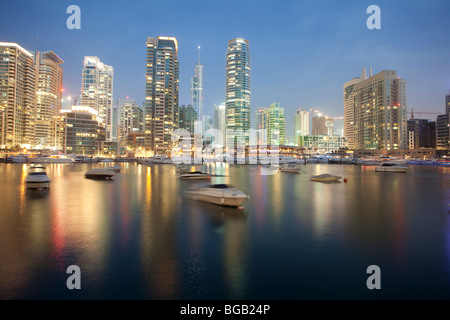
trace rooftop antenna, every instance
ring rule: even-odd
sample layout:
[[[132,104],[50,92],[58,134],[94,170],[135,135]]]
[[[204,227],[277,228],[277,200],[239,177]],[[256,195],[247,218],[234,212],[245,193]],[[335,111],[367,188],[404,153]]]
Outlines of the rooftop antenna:
[[[200,64],[200,48],[202,47],[198,46],[198,64]]]

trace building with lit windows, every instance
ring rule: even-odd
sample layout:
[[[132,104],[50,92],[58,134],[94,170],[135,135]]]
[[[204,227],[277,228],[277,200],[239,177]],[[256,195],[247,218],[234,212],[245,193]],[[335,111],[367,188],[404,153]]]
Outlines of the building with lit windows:
[[[265,119],[266,123],[265,127],[267,128],[267,138],[268,144],[273,145],[286,145],[286,125],[285,121],[284,108],[280,107],[280,103],[272,103],[265,111],[266,114]]]
[[[180,129],[184,129],[188,131],[192,136],[194,133],[195,127],[197,119],[198,114],[193,105],[181,105],[179,108],[179,119],[178,126]]]
[[[178,46],[176,37],[148,37],[146,44],[146,85],[145,92],[144,113],[145,147],[146,151],[158,155],[169,155],[173,146],[172,138],[172,134],[178,125],[178,99],[179,77]]]
[[[250,98],[251,94],[250,85],[250,74],[251,76],[249,42],[241,38],[229,40],[226,56],[226,97],[225,101],[226,109],[226,149],[234,149],[238,143],[249,144],[250,114]]]
[[[112,66],[109,66],[100,61],[99,57],[91,56],[85,56],[83,64],[81,92],[80,104],[83,106],[87,106],[92,108],[98,112],[98,116],[104,120],[107,141],[116,141],[117,137],[114,135],[113,120],[113,78],[114,70]]]
[[[196,118],[198,121],[202,121],[201,125],[196,129],[201,132],[204,132],[203,115],[204,115],[203,110],[203,66],[200,62],[200,46],[198,49],[199,51],[198,62],[195,66],[195,73],[191,80],[191,103],[197,115]],[[190,131],[191,133],[194,131]]]
[[[221,137],[221,141],[217,138],[218,139],[214,140],[214,145],[217,147],[223,147],[225,144],[225,140],[226,126],[225,121],[226,123],[225,114],[226,116],[225,109],[225,103],[223,103],[215,107],[214,116],[214,129],[216,129],[219,133]]]
[[[35,67],[38,73],[37,81],[36,102],[35,135],[35,145],[39,148],[56,148],[60,147],[57,136],[53,136],[55,133],[54,129],[57,124],[53,121],[57,121],[62,107],[63,79],[63,69],[61,65],[64,61],[56,54],[52,51],[42,52],[38,51],[34,53],[35,57]]]
[[[353,120],[348,123],[351,127],[353,134],[353,149],[383,149],[387,150],[398,149],[407,149],[407,123],[406,84],[406,80],[398,77],[396,71],[390,70],[384,70],[373,76],[367,78],[364,69],[363,74],[359,81],[353,84],[352,92],[347,97],[344,101],[344,117],[348,117],[346,109],[350,108],[353,113]]]
[[[102,142],[105,141],[106,135],[104,122],[98,115],[98,111],[93,108],[86,106],[74,106],[69,110],[62,110],[65,131],[64,138],[64,153],[82,155],[98,155],[102,147]]]
[[[136,104],[135,100],[126,98],[128,99],[119,99],[117,103],[118,113],[118,131],[119,141],[121,146],[127,146],[128,136],[131,133],[136,133],[143,132],[143,110]]]
[[[300,142],[299,138],[310,134],[309,125],[309,112],[301,108],[298,108],[295,115],[294,116],[294,133],[295,145],[299,146]]]
[[[37,71],[34,64],[34,57],[32,53],[26,50],[16,43],[0,42],[0,144],[2,148],[8,148],[17,146],[30,148],[35,142],[36,93],[37,87]]]

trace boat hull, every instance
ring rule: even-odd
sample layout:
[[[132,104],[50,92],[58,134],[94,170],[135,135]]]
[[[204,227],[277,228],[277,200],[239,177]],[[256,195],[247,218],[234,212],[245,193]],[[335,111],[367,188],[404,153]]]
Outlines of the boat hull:
[[[389,172],[402,173],[406,173],[408,170],[408,168],[388,168],[378,167],[374,169],[376,170],[374,171],[379,172]]]
[[[217,205],[235,207],[239,207],[244,201],[247,197],[236,197],[222,196],[224,197],[208,195],[194,192],[189,192],[188,194],[190,195],[193,200],[205,202]]]
[[[50,182],[49,180],[47,181],[26,181],[26,187],[29,189],[48,189],[50,186]]]

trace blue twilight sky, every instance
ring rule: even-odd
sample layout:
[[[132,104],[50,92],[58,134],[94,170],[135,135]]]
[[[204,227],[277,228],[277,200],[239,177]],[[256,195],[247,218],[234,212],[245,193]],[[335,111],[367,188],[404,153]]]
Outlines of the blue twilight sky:
[[[190,104],[190,82],[197,59],[197,46],[201,45],[201,60],[204,65],[204,96],[205,112],[213,114],[214,105],[225,101],[225,56],[228,40],[239,37],[249,40],[251,53],[251,108],[266,107],[275,101],[285,108],[289,136],[293,136],[293,116],[297,107],[318,109],[332,116],[343,116],[342,85],[353,77],[360,76],[363,67],[372,67],[374,74],[384,69],[395,69],[401,78],[407,79],[407,108],[422,111],[444,112],[444,98],[450,88],[450,18],[450,0],[354,0],[350,1],[322,0],[237,0],[219,1],[215,0],[113,1],[16,0],[2,3],[0,14],[0,41],[16,42],[29,50],[35,50],[38,36],[40,51],[53,50],[63,59],[65,95],[80,93],[82,62],[85,55],[99,56],[103,63],[114,66],[114,100],[128,96],[141,105],[144,98],[146,40],[148,36],[175,36],[179,41],[180,81],[179,104]],[[67,8],[72,3],[81,8],[81,30],[70,30],[66,28]],[[374,4],[381,8],[381,30],[370,30],[366,27],[367,7]],[[434,119],[436,115],[422,115]]]

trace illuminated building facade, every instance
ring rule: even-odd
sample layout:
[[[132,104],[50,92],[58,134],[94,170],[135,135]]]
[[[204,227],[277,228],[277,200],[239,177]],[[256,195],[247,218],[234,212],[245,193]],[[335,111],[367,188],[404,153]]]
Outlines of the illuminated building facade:
[[[92,108],[98,112],[98,116],[104,120],[107,141],[116,141],[117,137],[114,136],[113,123],[113,78],[114,70],[112,66],[109,66],[102,63],[98,57],[90,56],[86,56],[83,63],[84,67],[82,73],[82,84],[80,104],[83,106],[87,106]]]
[[[34,64],[34,57],[32,53],[26,50],[16,43],[0,42],[0,147],[5,148],[18,146],[31,148],[35,142],[36,93],[37,85],[37,71]]]
[[[179,77],[178,46],[176,38],[172,37],[148,37],[146,44],[147,48],[146,69],[146,82],[144,111],[145,149],[155,155],[170,155],[173,144],[172,139],[172,134],[178,125],[178,99]]]
[[[250,87],[250,74],[251,76],[249,42],[241,38],[237,38],[229,41],[226,56],[226,129],[226,148],[233,149],[237,140],[244,139],[245,146],[249,144],[250,114],[250,98],[251,94]]]
[[[310,134],[309,129],[309,112],[301,108],[298,108],[295,115],[294,116],[294,134],[295,144],[300,146],[300,142],[299,138]]]

